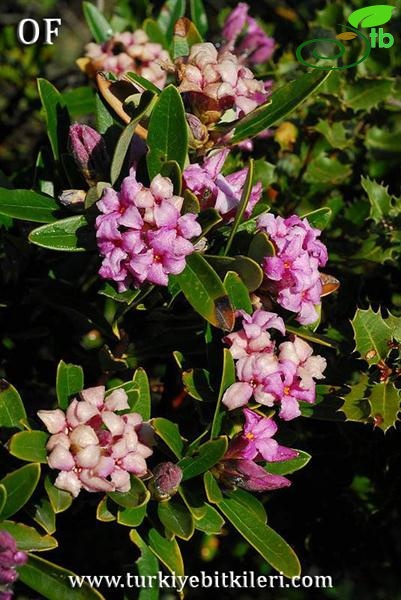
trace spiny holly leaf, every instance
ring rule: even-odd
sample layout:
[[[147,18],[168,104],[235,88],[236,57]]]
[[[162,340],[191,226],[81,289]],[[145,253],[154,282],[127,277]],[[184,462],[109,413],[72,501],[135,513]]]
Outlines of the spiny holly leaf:
[[[385,321],[387,325],[391,328],[392,332],[392,336],[397,342],[401,343],[401,317],[397,317],[393,315],[389,312],[389,314]]]
[[[376,182],[362,176],[361,180],[361,184],[368,196],[370,204],[370,210],[369,217],[376,223],[380,222],[385,217],[394,215],[396,211],[393,203],[394,203],[395,198],[388,193],[388,186],[386,187]]]
[[[376,364],[385,359],[389,353],[392,336],[392,331],[389,325],[385,322],[380,313],[380,308],[376,313],[370,306],[367,310],[357,309],[355,316],[351,323],[354,331],[354,337],[356,345],[356,350],[361,356],[370,365]]]
[[[321,119],[314,129],[323,135],[331,146],[335,148],[344,149],[352,143],[352,136],[348,136],[345,128],[343,122],[339,122],[331,123],[327,120],[323,120]]]
[[[377,384],[373,387],[369,399],[371,407],[371,415],[374,420],[374,424],[385,432],[396,423],[400,409],[401,394],[401,390],[397,389],[391,382]]]
[[[360,380],[357,384],[350,386],[350,390],[344,397],[344,402],[340,409],[346,416],[347,420],[352,421],[367,422],[371,412],[371,408],[366,396],[367,396],[369,379],[367,374],[362,374]]]
[[[393,79],[373,78],[362,78],[353,82],[345,88],[342,100],[346,107],[353,109],[354,111],[363,110],[369,110],[377,106],[382,102],[386,100],[391,93],[393,85]]]

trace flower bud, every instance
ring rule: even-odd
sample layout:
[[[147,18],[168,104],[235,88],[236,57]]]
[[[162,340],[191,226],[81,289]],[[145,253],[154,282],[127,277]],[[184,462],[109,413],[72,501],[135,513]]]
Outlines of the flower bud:
[[[59,200],[62,205],[72,210],[82,208],[85,200],[86,194],[85,190],[73,189],[67,189],[62,192],[59,196]]]
[[[0,531],[0,586],[11,584],[18,578],[18,574],[15,567],[25,564],[27,560],[26,552],[18,551],[15,539],[6,531]],[[1,598],[7,598],[8,589],[0,595]]]
[[[151,483],[151,490],[154,498],[159,501],[167,500],[176,493],[180,484],[182,477],[182,471],[179,466],[171,462],[164,462],[156,466],[153,472],[153,479]]]
[[[109,161],[105,143],[101,135],[94,129],[86,125],[76,123],[70,127],[69,134],[69,147],[77,165],[81,171],[89,185],[93,185],[98,181],[103,180]]]

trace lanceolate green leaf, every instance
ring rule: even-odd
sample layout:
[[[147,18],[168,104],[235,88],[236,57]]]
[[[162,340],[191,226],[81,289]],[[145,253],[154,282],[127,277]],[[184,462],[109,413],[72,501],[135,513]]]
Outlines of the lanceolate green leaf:
[[[112,36],[113,32],[111,27],[101,12],[97,8],[95,5],[89,2],[83,2],[83,12],[87,23],[91,33],[94,39],[97,43],[102,43],[106,41]]]
[[[22,189],[9,189],[0,187],[0,214],[6,215],[12,218],[41,223],[51,223],[57,219],[56,215],[60,208],[56,201],[50,196],[30,190]]]
[[[332,210],[328,207],[324,207],[305,214],[303,214],[301,218],[306,218],[311,225],[321,230],[325,229],[330,222],[332,215]]]
[[[175,539],[169,540],[162,536],[156,529],[152,528],[148,534],[148,539],[149,547],[158,559],[168,568],[170,572],[175,572],[176,575],[184,575],[184,565],[180,549]]]
[[[27,503],[35,490],[39,480],[40,474],[40,465],[36,463],[23,466],[19,469],[8,474],[0,482],[0,484],[4,486],[7,492],[7,498],[0,516],[1,519],[6,519],[14,514]]]
[[[244,140],[252,137],[286,117],[290,114],[313,93],[317,90],[322,83],[329,77],[330,71],[313,72],[304,74],[296,80],[285,85],[272,94],[270,102],[257,108],[242,119],[236,124],[231,143],[236,144]]]
[[[18,549],[24,551],[33,551],[38,552],[52,550],[58,546],[57,540],[49,535],[41,535],[35,528],[23,524],[10,521],[5,521],[1,523],[1,529],[9,532],[13,536],[17,543]]]
[[[195,24],[201,36],[205,36],[208,29],[208,22],[206,10],[202,0],[190,0],[191,19]]]
[[[46,476],[44,483],[44,486],[50,502],[53,509],[56,514],[63,512],[71,506],[73,498],[71,494],[56,487],[52,483],[49,476]]]
[[[133,529],[130,532],[130,540],[137,546],[141,553],[140,558],[135,562],[140,576],[156,576],[159,570],[159,563],[156,557],[145,542],[140,536],[137,531]],[[159,596],[159,590],[157,586],[141,589],[139,600],[157,600]]]
[[[56,388],[59,407],[64,410],[67,408],[72,396],[82,390],[84,386],[84,376],[82,368],[80,366],[68,363],[61,360],[57,369],[56,384]]]
[[[219,435],[221,428],[222,421],[225,409],[222,409],[221,404],[222,398],[227,388],[235,382],[235,365],[230,349],[224,348],[223,353],[223,364],[220,388],[211,430],[211,439]]]
[[[180,538],[188,541],[192,536],[194,532],[194,522],[190,512],[186,506],[179,497],[175,496],[169,500],[158,504],[158,516],[161,522],[166,528],[166,529]]]
[[[183,481],[190,479],[205,472],[216,464],[223,456],[227,448],[227,439],[225,436],[209,441],[201,445],[193,456],[183,458],[178,463],[183,472]]]
[[[9,443],[9,450],[12,455],[19,459],[31,462],[47,463],[47,457],[46,444],[49,436],[46,432],[33,430],[31,431],[22,431],[13,435]]]
[[[71,252],[82,252],[91,247],[94,241],[94,231],[90,230],[86,217],[82,215],[78,215],[64,219],[45,225],[33,230],[29,236],[30,242],[42,247],[53,250]]]
[[[286,577],[294,577],[300,575],[300,565],[297,557],[292,549],[279,534],[266,524],[261,521],[250,507],[245,511],[243,502],[238,500],[233,493],[231,494],[218,503],[218,508],[223,514],[234,526],[245,539],[258,551],[265,560]]]
[[[161,93],[151,115],[148,132],[147,141],[149,149],[147,157],[147,164],[150,178],[152,179],[159,173],[163,163],[169,160],[176,160],[182,171],[187,156],[188,140],[187,124],[185,116],[184,106],[180,95],[176,87],[169,85]]]
[[[23,403],[19,394],[13,386],[5,380],[1,378],[0,383],[0,427],[22,429],[21,420],[25,420],[27,417]]]
[[[250,299],[249,292],[247,288],[237,273],[232,271],[228,271],[225,277],[224,282],[224,286],[227,292],[233,306],[234,310],[245,310],[249,315],[252,311],[252,305]]]
[[[302,451],[298,451],[299,455],[295,458],[285,461],[267,463],[266,470],[271,473],[281,475],[285,475],[290,474],[301,469],[307,465],[311,459],[311,455],[306,452]]]
[[[166,0],[162,7],[157,21],[160,28],[166,35],[168,41],[171,41],[173,33],[174,25],[177,20],[184,15],[186,7],[186,0]]]
[[[149,420],[151,415],[151,395],[148,377],[144,369],[140,367],[135,372],[133,379],[133,391],[137,393],[137,399],[133,400],[130,404],[132,411],[140,413],[145,422]]]
[[[187,300],[198,313],[210,323],[216,327],[226,330],[231,330],[234,324],[234,312],[222,282],[218,275],[200,254],[195,252],[186,258],[186,267],[180,275],[172,276],[173,281],[177,281]]]
[[[21,581],[40,594],[40,597],[50,600],[71,600],[72,596],[76,600],[105,600],[103,596],[96,590],[83,581],[81,588],[77,585],[73,592],[69,576],[75,576],[72,572],[50,562],[36,556],[30,554],[27,564],[19,568],[19,572]]]
[[[160,417],[152,420],[152,425],[156,433],[163,441],[174,454],[177,458],[181,458],[184,444],[179,431],[177,424],[162,417]]]
[[[38,89],[40,98],[45,112],[46,118],[47,130],[54,157],[56,161],[60,161],[62,155],[67,149],[67,144],[70,122],[68,111],[64,100],[61,94],[50,82],[42,78],[38,78]]]

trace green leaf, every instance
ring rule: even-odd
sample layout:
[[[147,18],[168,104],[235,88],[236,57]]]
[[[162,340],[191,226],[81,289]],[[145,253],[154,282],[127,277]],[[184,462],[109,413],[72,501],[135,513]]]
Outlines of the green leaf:
[[[223,518],[217,510],[213,507],[205,503],[204,506],[205,510],[203,515],[201,518],[194,521],[195,529],[199,530],[207,534],[213,534],[217,535],[221,534],[221,530],[225,522]]]
[[[5,380],[1,378],[0,383],[0,427],[23,429],[20,421],[28,419],[26,413],[21,397],[15,388]]]
[[[0,516],[1,519],[7,519],[21,509],[28,501],[35,490],[39,480],[40,474],[40,465],[36,463],[32,463],[24,466],[6,475],[0,482],[5,488],[7,492],[7,498]]]
[[[305,181],[309,183],[319,184],[323,184],[326,186],[333,186],[340,185],[349,179],[349,178],[352,173],[352,168],[350,164],[345,164],[323,152],[310,161],[305,172],[304,177]]]
[[[381,316],[379,308],[376,313],[370,306],[367,310],[357,309],[354,318],[351,323],[353,328],[355,341],[356,345],[355,349],[361,356],[361,358],[367,361],[369,365],[377,364],[386,358],[390,350],[390,343],[392,339],[392,334],[391,329]]]
[[[251,292],[257,290],[261,285],[263,278],[263,272],[260,266],[250,257],[239,255],[234,257],[205,255],[205,259],[210,263],[220,276],[225,277],[228,271],[233,271],[237,273],[247,288]]]
[[[255,518],[261,522],[261,523],[266,524],[267,520],[267,516],[265,508],[261,501],[257,498],[251,493],[245,490],[241,489],[237,489],[230,492],[230,496],[235,498],[237,502],[243,505],[244,512],[252,511]]]
[[[51,223],[57,219],[56,214],[60,208],[56,201],[51,197],[47,195],[30,190],[22,189],[15,189],[11,190],[6,188],[0,187],[0,213],[13,218],[35,222],[44,223]]]
[[[149,548],[145,541],[141,538],[136,530],[131,530],[129,535],[132,542],[137,546],[141,553],[140,557],[135,563],[137,567],[139,576],[157,576],[159,569],[159,563],[153,552]],[[140,593],[140,596],[138,600],[158,600],[159,596],[159,588],[151,586],[151,587],[143,588]]]
[[[233,224],[231,225],[230,232],[225,248],[224,255],[228,254],[232,244],[234,237],[243,218],[246,208],[247,208],[252,189],[253,176],[254,170],[254,163],[253,159],[250,159],[246,179],[244,185],[242,189],[241,198],[238,206]]]
[[[129,305],[134,301],[136,297],[140,294],[141,290],[130,289],[124,292],[118,292],[113,285],[106,281],[105,283],[98,293],[108,298],[110,298],[120,303],[125,303]]]
[[[99,521],[104,522],[112,522],[116,520],[116,516],[110,510],[108,506],[109,502],[109,498],[106,494],[100,501],[97,506],[96,513],[96,517]],[[129,508],[125,510],[130,510]]]
[[[389,131],[386,131],[378,127],[373,126],[366,131],[365,142],[366,147],[377,152],[390,153],[401,153],[401,133],[397,133]]]
[[[124,79],[132,80],[134,84],[138,84],[144,89],[152,92],[157,95],[161,94],[161,89],[151,82],[146,79],[147,78],[142,77],[136,73],[130,71],[125,73],[124,74]]]
[[[95,41],[100,44],[107,41],[113,34],[112,28],[103,15],[97,8],[95,5],[89,2],[83,2],[83,13],[90,31]]]
[[[117,522],[122,525],[132,527],[138,527],[143,521],[146,515],[147,511],[147,503],[142,505],[134,508],[127,508],[123,510],[118,510]]]
[[[367,397],[368,394],[369,378],[367,374],[361,373],[360,380],[357,384],[349,386],[350,390],[344,397],[344,401],[340,409],[345,415],[348,421],[367,422],[371,412],[371,407]]]
[[[329,77],[330,72],[315,71],[304,74],[296,80],[285,85],[272,94],[270,102],[260,106],[247,115],[236,124],[233,136],[229,143],[237,144],[246,139],[255,137],[259,133],[291,114],[301,103],[305,102],[308,97],[317,90],[322,83]]]
[[[209,470],[203,475],[205,489],[208,501],[214,504],[218,503],[223,500],[223,494],[219,487],[217,482],[215,478]]]
[[[298,450],[299,455],[295,458],[289,460],[277,462],[271,462],[266,465],[266,470],[270,473],[281,475],[285,475],[293,473],[301,469],[307,465],[311,459],[311,455],[306,452]]]
[[[186,4],[185,0],[167,0],[163,5],[160,12],[158,17],[157,22],[160,28],[166,36],[169,42],[171,41],[173,34],[174,26],[177,20],[185,14]]]
[[[52,550],[58,547],[57,540],[49,535],[42,536],[37,530],[24,524],[11,521],[5,521],[1,523],[1,530],[4,530],[10,533],[14,538],[16,540],[18,549],[22,551],[33,551],[38,552]]]
[[[224,330],[231,330],[234,325],[235,316],[228,296],[221,280],[214,270],[199,253],[195,252],[187,257],[186,262],[186,267],[180,275],[169,276],[178,283],[184,295],[193,308],[206,320],[213,325]]]
[[[115,503],[124,508],[129,508],[127,509],[136,508],[145,505],[148,501],[150,497],[150,493],[147,489],[142,480],[132,475],[131,476],[131,487],[129,491],[125,493],[119,492],[111,492],[107,494]]]
[[[208,24],[207,13],[204,5],[202,0],[190,0],[190,8],[191,18],[198,30],[201,36],[204,37],[207,32],[208,28]]]
[[[212,401],[214,398],[214,392],[210,383],[210,373],[205,369],[195,368],[197,369],[191,369],[182,373],[182,378],[185,391],[191,396],[197,400],[201,401],[206,400]]]
[[[222,398],[225,392],[236,380],[235,366],[233,357],[229,349],[225,348],[223,350],[223,364],[220,387],[215,410],[211,431],[211,439],[212,439],[218,436],[221,430],[221,426],[225,410],[221,405]]]
[[[36,523],[37,523],[45,530],[47,534],[53,534],[56,530],[56,522],[55,513],[50,503],[45,497],[36,502],[33,507],[28,510],[28,512],[32,517]]]
[[[274,256],[275,254],[275,249],[267,234],[259,231],[253,237],[251,242],[249,246],[248,257],[252,259],[260,266],[263,262],[265,257]]]
[[[95,111],[95,97],[93,89],[87,86],[80,86],[62,93],[62,97],[72,118],[76,118],[85,115],[93,114]]]
[[[392,79],[372,78],[361,78],[352,82],[352,84],[346,86],[342,99],[345,106],[350,108],[355,111],[364,110],[368,111],[377,106],[388,98],[391,93],[394,81]]]
[[[187,456],[181,459],[178,463],[183,472],[183,481],[190,479],[205,472],[216,464],[226,452],[228,442],[226,437],[222,437],[208,441],[201,445],[193,456]]]
[[[180,57],[188,56],[190,53],[191,46],[198,43],[202,43],[202,38],[193,22],[186,18],[182,17],[176,21],[174,28],[172,51],[173,59],[175,60]]]
[[[140,414],[145,422],[151,418],[151,395],[148,377],[144,369],[141,367],[135,371],[133,378],[133,390],[137,395],[137,399],[131,402],[130,403],[131,410]]]
[[[94,232],[89,229],[87,220],[84,215],[79,215],[57,221],[40,227],[33,230],[29,236],[29,241],[39,246],[53,250],[71,252],[81,252],[87,250],[90,242],[94,239]]]
[[[231,301],[234,310],[245,310],[249,315],[252,311],[252,306],[247,288],[237,273],[229,270],[226,274],[224,281],[224,286]]]
[[[45,598],[49,600],[71,600],[72,595],[75,600],[105,600],[101,594],[85,582],[83,582],[81,587],[77,587],[72,591],[69,576],[75,576],[72,572],[50,562],[36,556],[30,555],[27,563],[18,569],[21,581],[41,595],[41,598]]]
[[[214,208],[210,208],[201,211],[198,215],[197,219],[202,229],[202,233],[199,239],[203,237],[208,233],[218,224],[223,220],[221,216]]]
[[[59,407],[64,410],[68,409],[69,402],[72,396],[83,390],[84,386],[84,376],[82,368],[80,366],[64,362],[62,359],[58,364],[56,380],[56,388],[58,403]]]
[[[159,44],[164,48],[168,49],[168,43],[165,35],[161,29],[158,23],[153,19],[147,18],[143,23],[142,28],[147,34],[151,42]]]
[[[71,505],[73,500],[73,496],[69,493],[54,486],[51,481],[49,476],[46,476],[44,483],[44,486],[53,510],[57,514],[63,512],[68,509]]]
[[[392,13],[395,7],[384,5],[376,5],[372,6],[367,6],[353,11],[348,17],[348,21],[353,27],[358,28],[359,26],[367,28],[370,27],[376,27],[385,24],[391,19]]]
[[[7,497],[7,493],[6,488],[2,485],[0,483],[0,514],[2,513],[4,506],[6,502]]]
[[[240,533],[257,551],[267,562],[286,577],[292,577],[299,576],[300,572],[300,565],[297,557],[292,549],[279,534],[259,519],[252,507],[248,507],[248,510],[244,510],[244,503],[236,497],[234,493],[230,493],[229,497],[225,498],[218,503],[218,508]]]
[[[395,388],[394,384],[390,382],[380,383],[373,386],[369,400],[371,407],[371,415],[374,420],[374,424],[385,432],[390,428],[395,426],[400,409],[401,394],[401,390]]]
[[[362,188],[364,189],[368,196],[370,204],[370,210],[369,217],[376,223],[378,223],[387,217],[393,215],[396,208],[394,205],[395,198],[388,193],[388,187],[381,185],[376,182],[362,176],[361,181]]]
[[[22,431],[13,435],[9,443],[9,452],[17,458],[30,462],[47,463],[47,457],[46,444],[49,436],[46,432],[31,430],[29,431]]]
[[[39,95],[46,115],[47,132],[52,149],[53,155],[56,161],[60,161],[61,155],[67,151],[67,144],[70,122],[69,114],[62,95],[50,82],[42,78],[37,79]]]
[[[351,145],[353,141],[352,137],[349,137],[346,129],[341,121],[337,122],[331,123],[327,120],[320,119],[318,123],[314,128],[317,131],[322,134],[333,148],[337,148],[342,150],[346,148]]]
[[[194,532],[194,521],[188,509],[179,497],[173,496],[169,501],[158,503],[158,516],[161,522],[167,530],[182,539],[189,540],[192,536]]]
[[[184,444],[180,434],[178,426],[173,422],[161,417],[152,419],[151,423],[153,428],[155,432],[175,455],[179,460],[182,456],[182,453]]]
[[[170,160],[175,160],[183,171],[187,155],[188,139],[188,133],[184,107],[181,96],[174,85],[169,85],[161,93],[152,112],[149,123],[147,142],[149,149],[147,156],[147,163],[149,174],[151,181],[160,171],[163,163]]]
[[[139,104],[131,121],[123,130],[117,142],[112,161],[110,171],[110,180],[113,185],[119,178],[125,164],[127,155],[129,151],[135,131],[139,123],[144,116],[146,112],[150,110],[156,96],[153,92],[146,91],[141,94]]]
[[[322,230],[326,228],[330,222],[332,217],[332,210],[328,207],[323,207],[317,210],[304,214],[303,214],[301,218],[306,218],[310,224],[312,226]]]
[[[158,559],[167,567],[170,572],[183,576],[184,574],[184,566],[182,556],[178,545],[176,539],[169,540],[162,536],[155,528],[149,529],[148,538],[149,547]]]
[[[336,341],[326,336],[316,333],[312,331],[306,327],[296,327],[286,324],[286,330],[291,333],[293,333],[301,338],[311,342],[315,343],[331,348],[337,348],[338,345]]]

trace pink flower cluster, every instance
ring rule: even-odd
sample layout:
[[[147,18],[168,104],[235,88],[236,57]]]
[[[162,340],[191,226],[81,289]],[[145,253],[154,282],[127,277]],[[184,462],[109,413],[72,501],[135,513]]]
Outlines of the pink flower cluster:
[[[199,43],[192,46],[189,55],[184,62],[178,63],[179,91],[186,94],[194,114],[199,117],[201,121],[208,125],[212,125],[218,121],[226,110],[233,108],[236,113],[237,117],[242,117],[266,101],[269,94],[270,82],[266,84],[262,81],[256,80],[251,70],[241,64],[235,55],[227,51],[218,51],[212,43]]]
[[[299,401],[314,403],[316,394],[314,379],[322,379],[326,363],[325,359],[318,355],[314,356],[311,346],[295,335],[292,341],[284,341],[277,347],[267,330],[274,328],[284,335],[285,329],[282,319],[276,315],[259,309],[254,312],[252,316],[242,311],[237,312],[242,321],[242,328],[224,338],[236,362],[236,373],[238,381],[227,389],[221,402],[231,410],[245,405],[253,398],[255,402],[268,406],[280,405],[279,416],[285,420],[290,420],[300,415]]]
[[[116,281],[120,292],[127,290],[131,284],[138,288],[145,281],[160,285],[167,285],[169,273],[180,274],[185,267],[185,257],[194,251],[194,247],[190,240],[202,233],[195,214],[190,213],[180,216],[183,198],[173,194],[173,185],[170,179],[157,175],[151,183],[150,188],[145,188],[137,179],[132,168],[129,176],[124,179],[119,193],[112,188],[106,188],[97,206],[102,214],[96,218],[96,233],[98,248],[104,258],[99,273],[104,278]]]
[[[147,473],[146,459],[152,454],[153,433],[149,425],[144,423],[140,414],[129,411],[128,397],[124,390],[116,389],[106,396],[104,385],[84,390],[80,393],[81,399],[73,399],[65,413],[60,409],[38,411],[38,415],[51,435],[46,446],[48,451],[48,465],[52,468],[60,471],[55,481],[55,486],[77,497],[82,488],[90,492],[127,492],[130,488],[130,473],[140,477]],[[124,410],[124,414],[117,413]]]
[[[145,78],[162,89],[166,81],[166,72],[162,67],[163,63],[168,63],[170,60],[168,52],[162,48],[160,44],[151,42],[144,30],[137,30],[132,33],[130,32],[116,33],[112,38],[101,44],[89,43],[86,47],[86,55],[90,60],[90,67],[93,72],[102,71],[108,71],[119,75],[131,71]]]
[[[28,558],[26,553],[18,550],[16,542],[13,536],[8,531],[0,531],[0,600],[10,600],[13,595],[11,585],[18,579],[17,567],[24,565],[27,561]]]
[[[263,63],[270,59],[275,49],[275,40],[267,35],[259,25],[256,20],[248,15],[249,7],[246,3],[239,3],[235,9],[228,16],[224,24],[222,33],[224,38],[227,42],[225,48],[235,53],[244,64],[248,63],[254,65]]]
[[[191,164],[183,171],[183,178],[184,186],[196,195],[202,209],[213,207],[223,216],[227,219],[233,218],[240,201],[243,188],[248,172],[247,167],[224,177],[221,173],[225,161],[230,151],[229,149],[224,149],[216,152],[204,160],[202,165],[198,164]],[[254,207],[261,197],[262,191],[262,184],[259,182],[253,186],[245,215],[249,217]]]
[[[312,323],[319,317],[315,307],[321,304],[322,285],[318,268],[326,265],[328,258],[326,246],[319,240],[320,230],[312,227],[306,218],[302,219],[295,215],[284,219],[269,213],[261,216],[257,223],[259,230],[266,232],[274,246],[276,252],[275,256],[265,258],[263,264],[264,272],[269,284],[269,289],[281,306],[287,310],[297,313],[297,321],[304,325]]]
[[[277,462],[289,460],[299,456],[297,451],[280,445],[273,438],[277,431],[277,426],[273,420],[262,416],[249,409],[244,409],[245,423],[242,432],[233,438],[220,466],[224,481],[252,491],[268,491],[290,486],[290,482],[287,478],[269,473],[257,463],[262,461]]]

